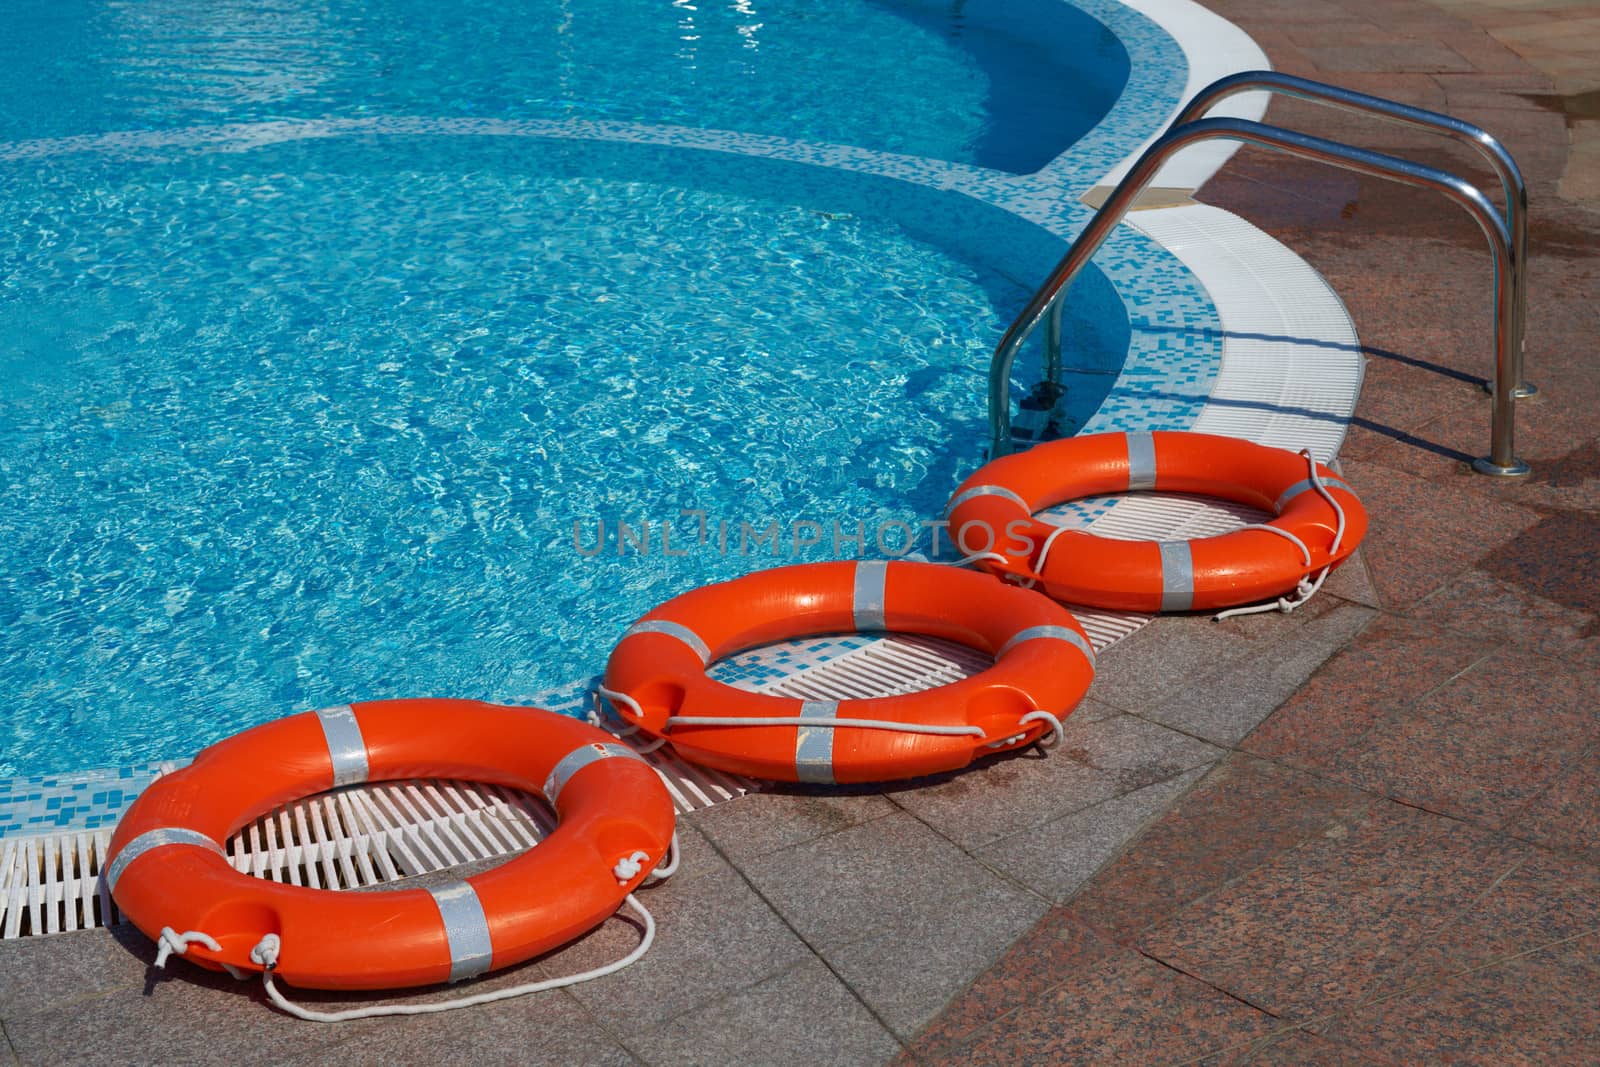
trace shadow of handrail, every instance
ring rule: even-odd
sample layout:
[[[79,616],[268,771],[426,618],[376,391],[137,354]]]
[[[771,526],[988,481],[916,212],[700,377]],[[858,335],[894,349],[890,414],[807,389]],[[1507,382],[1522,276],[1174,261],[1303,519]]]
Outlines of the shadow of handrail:
[[[1255,410],[1301,417],[1317,422],[1358,426],[1400,442],[1449,459],[1471,463],[1474,457],[1466,453],[1417,436],[1413,433],[1360,416],[1346,416],[1293,405],[1278,404],[1268,401],[1212,397],[1205,400],[1208,405]],[[1130,388],[1119,392],[1118,396],[1192,402],[1197,398],[1193,395],[1153,389]]]
[[[1179,334],[1217,340],[1248,340],[1359,353],[1385,359],[1479,387],[1490,385],[1488,378],[1380,347],[1321,339],[1243,331],[1221,330],[1211,327],[1170,326],[1158,324],[1135,324],[1130,328],[1136,332]]]

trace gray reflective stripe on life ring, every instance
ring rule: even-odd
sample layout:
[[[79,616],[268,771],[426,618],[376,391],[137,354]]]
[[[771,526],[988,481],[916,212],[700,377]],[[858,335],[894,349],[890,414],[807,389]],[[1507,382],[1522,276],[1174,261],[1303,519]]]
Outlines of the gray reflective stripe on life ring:
[[[1154,490],[1156,483],[1157,474],[1155,449],[1153,433],[1125,433],[1129,464],[1128,491]]]
[[[1160,611],[1186,611],[1191,609],[1194,597],[1194,577],[1191,547],[1189,541],[1161,541],[1159,545],[1161,564],[1162,598]]]
[[[694,651],[704,664],[709,665],[710,659],[710,649],[701,637],[685,625],[670,620],[656,619],[642,621],[635,624],[624,633],[623,639],[637,634],[656,633],[676,638]]]
[[[105,878],[108,890],[114,893],[117,883],[127,866],[145,853],[164,846],[181,844],[198,846],[225,857],[224,850],[218,842],[195,830],[179,827],[167,827],[149,830],[134,837],[119,851],[105,870]]]
[[[1029,641],[1043,639],[1063,641],[1071,644],[1083,652],[1093,666],[1095,659],[1095,655],[1092,647],[1081,634],[1067,627],[1048,625],[1042,625],[1025,628],[1005,642],[994,655],[997,662],[1016,646]]]
[[[830,785],[835,784],[833,773],[833,749],[835,729],[831,726],[822,728],[808,727],[803,724],[797,727],[796,752],[795,763],[798,782]],[[838,702],[820,701],[805,701],[801,703],[800,719],[824,720],[837,718]]]
[[[885,593],[887,569],[887,561],[862,561],[857,563],[854,577],[853,598],[852,604],[854,624],[856,631],[881,631],[887,629],[885,619]]]
[[[333,785],[337,787],[366,782],[368,778],[369,768],[366,745],[353,709],[348,704],[315,710],[325,736],[333,768]]]
[[[1277,499],[1274,506],[1277,513],[1281,514],[1287,504],[1296,497],[1305,492],[1314,490],[1314,486],[1311,480],[1307,478],[1295,483],[1285,490]],[[1341,479],[1336,477],[1322,477],[1320,480],[1325,488],[1337,487],[1353,494],[1351,487]]]
[[[554,806],[562,789],[576,772],[591,763],[610,758],[625,758],[644,762],[638,754],[628,747],[614,743],[587,743],[573,750],[558,762],[547,777],[541,790],[549,803]]]
[[[449,981],[454,982],[484,973],[490,969],[493,951],[486,914],[473,887],[467,881],[456,881],[445,886],[428,890],[437,905],[444,926],[451,963]]]
[[[1026,501],[1014,491],[1003,486],[991,485],[977,485],[961,492],[954,497],[947,506],[946,514],[947,518],[961,504],[971,499],[982,496],[999,496],[1012,501],[1019,505],[1025,512],[1031,515],[1031,509]]]

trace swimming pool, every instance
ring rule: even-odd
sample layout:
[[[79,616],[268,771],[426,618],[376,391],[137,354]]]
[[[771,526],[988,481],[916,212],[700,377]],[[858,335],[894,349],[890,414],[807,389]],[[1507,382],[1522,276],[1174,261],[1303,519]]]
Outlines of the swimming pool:
[[[595,672],[626,622],[671,594],[793,556],[814,559],[920,551],[952,486],[981,460],[983,381],[992,344],[1056,257],[1075,217],[1057,160],[1049,184],[1015,177],[1083,148],[1081,179],[1149,131],[1099,120],[1173,91],[1171,69],[1130,67],[1127,40],[1160,49],[1160,35],[1115,5],[866,3],[688,5],[541,5],[513,26],[498,5],[470,5],[444,25],[431,7],[264,2],[232,4],[31,5],[22,10],[36,45],[6,58],[0,189],[14,239],[0,251],[0,479],[11,505],[0,519],[0,673],[14,699],[0,744],[0,776],[181,756],[240,727],[307,706],[409,694],[529,700]],[[1170,260],[1128,237],[1108,249],[1107,276],[1138,279],[1138,297],[1093,273],[1076,290],[1070,318],[1084,374],[1073,399],[1082,420],[1115,424],[1117,376],[1154,381],[1189,357],[1166,399],[1139,402],[1143,426],[1204,395],[1204,342],[1144,332],[1144,298],[1205,317],[1205,299]],[[1045,119],[1016,101],[1054,99],[1065,82],[1087,86],[1080,106]],[[48,94],[31,66],[52,52],[78,57]],[[1026,16],[1049,29],[1024,42],[1013,20]]]
[[[1053,0],[856,0],[809,3],[798,0],[609,0],[463,1],[444,6],[412,0],[130,0],[112,5],[85,0],[25,3],[9,17],[13,29],[0,51],[0,140],[214,123],[393,115],[615,119],[769,134],[963,162],[1020,173],[1038,169],[1080,138],[1108,112],[1128,79],[1129,58],[1117,34],[1079,8]]]

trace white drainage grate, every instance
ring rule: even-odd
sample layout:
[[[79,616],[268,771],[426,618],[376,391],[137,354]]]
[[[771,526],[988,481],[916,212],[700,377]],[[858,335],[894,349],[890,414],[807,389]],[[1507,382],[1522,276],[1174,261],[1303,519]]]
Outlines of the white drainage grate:
[[[314,888],[345,889],[373,886],[465,863],[514,854],[538,843],[551,829],[552,817],[542,801],[522,792],[482,784],[439,779],[381,783],[326,793],[291,804],[255,821],[228,841],[227,857],[236,870],[261,878]]]
[[[56,933],[102,926],[115,919],[114,905],[99,879],[100,865],[111,836],[110,829],[0,840],[0,938],[9,939],[35,934]]]
[[[955,682],[988,668],[993,662],[990,656],[964,645],[919,635],[892,634],[760,687],[760,691],[777,695],[822,700],[866,699],[911,693]]]
[[[1099,514],[1089,523],[1066,511],[1045,513],[1049,520],[1074,528],[1091,529],[1097,536],[1132,540],[1159,539],[1172,540],[1202,538],[1226,533],[1245,524],[1270,521],[1272,514],[1254,508],[1215,498],[1171,493],[1146,492],[1118,498],[1116,505]],[[1091,506],[1101,498],[1080,502]]]
[[[955,682],[987,669],[994,662],[990,656],[964,645],[921,635],[887,634],[861,646],[773,681],[740,686],[778,695],[824,700],[865,699],[915,692]],[[1077,528],[1092,528],[1096,535],[1125,539],[1189,539],[1220,535],[1249,523],[1268,521],[1270,513],[1213,498],[1165,493],[1144,493],[1118,498],[1116,505],[1102,511],[1089,499],[1087,510],[1065,509],[1043,513],[1048,520]],[[1142,628],[1153,617],[1145,613],[1108,611],[1072,605],[1071,609],[1098,651]],[[807,639],[778,643],[768,648],[785,650],[802,661]],[[1087,512],[1096,514],[1091,521],[1083,517]]]
[[[337,890],[374,886],[462,864],[504,858],[536,844],[550,830],[550,813],[540,798],[504,788],[468,782],[425,780],[359,786],[311,797],[279,809],[244,828],[227,843],[228,860],[241,872],[290,884]],[[0,839],[0,939],[103,927],[121,920],[99,877],[110,829]],[[964,645],[926,636],[893,634],[756,687],[763,692],[812,699],[858,699],[897,695],[948,684],[987,669],[993,659]],[[1175,539],[1210,536],[1269,517],[1253,509],[1208,498],[1152,493],[1128,496],[1092,520],[1095,533],[1110,537]],[[681,814],[739,797],[758,787],[752,780],[686,764],[665,748],[643,755],[659,771]],[[1097,650],[1143,627],[1150,615],[1073,608]],[[1052,520],[1082,526],[1081,512],[1052,513]],[[806,642],[787,642],[773,648],[801,649]]]
[[[374,886],[467,863],[505,858],[536,844],[549,832],[554,818],[541,798],[503,787],[461,781],[417,780],[356,786],[310,797],[276,810],[242,829],[227,842],[226,855],[236,870],[266,879],[315,888],[350,889]],[[99,876],[112,833],[110,829],[0,839],[0,940],[108,926],[122,919]],[[755,786],[747,779],[685,764],[667,751],[644,754],[661,775],[681,814],[741,796]]]
[[[1130,214],[1127,223],[1161,243],[1201,279],[1216,308],[1223,331],[1223,356],[1213,388],[1190,430],[1228,435],[1294,451],[1308,447],[1319,460],[1327,463],[1340,449],[1361,388],[1365,364],[1355,329],[1342,302],[1323,277],[1282,244],[1239,217],[1216,207],[1195,204]]]

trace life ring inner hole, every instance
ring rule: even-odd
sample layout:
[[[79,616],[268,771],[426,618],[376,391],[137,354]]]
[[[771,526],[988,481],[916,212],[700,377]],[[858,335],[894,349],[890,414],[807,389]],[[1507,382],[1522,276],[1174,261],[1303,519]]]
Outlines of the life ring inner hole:
[[[760,666],[780,659],[782,671],[789,672],[798,664],[822,665],[848,655],[860,658],[874,657],[870,647],[874,639],[892,638],[896,659],[921,660],[922,672],[898,671],[888,667],[872,672],[873,696],[901,695],[929,691],[982,672],[995,664],[994,656],[975,644],[936,635],[905,631],[859,631],[851,632],[827,632],[759,643],[714,660],[706,670],[709,679],[750,692],[760,691],[783,676],[777,668]]]
[[[553,834],[560,817],[541,795],[522,788],[478,780],[428,778],[367,782],[310,794],[275,807],[243,823],[226,841],[226,851],[235,870],[267,880],[335,891],[376,887],[467,867],[476,872],[510,861]]]
[[[1269,522],[1278,517],[1269,504],[1265,509],[1251,502],[1204,494],[1163,491],[1141,491],[1128,493],[1087,496],[1048,504],[1033,514],[1035,523],[1053,527],[1076,515],[1095,514],[1096,520],[1081,529],[1109,540],[1156,541],[1180,536],[1189,539],[1224,535],[1246,525]],[[1163,520],[1172,527],[1162,534],[1149,531],[1162,528],[1158,520]],[[1139,529],[1131,529],[1133,519],[1139,520]]]

